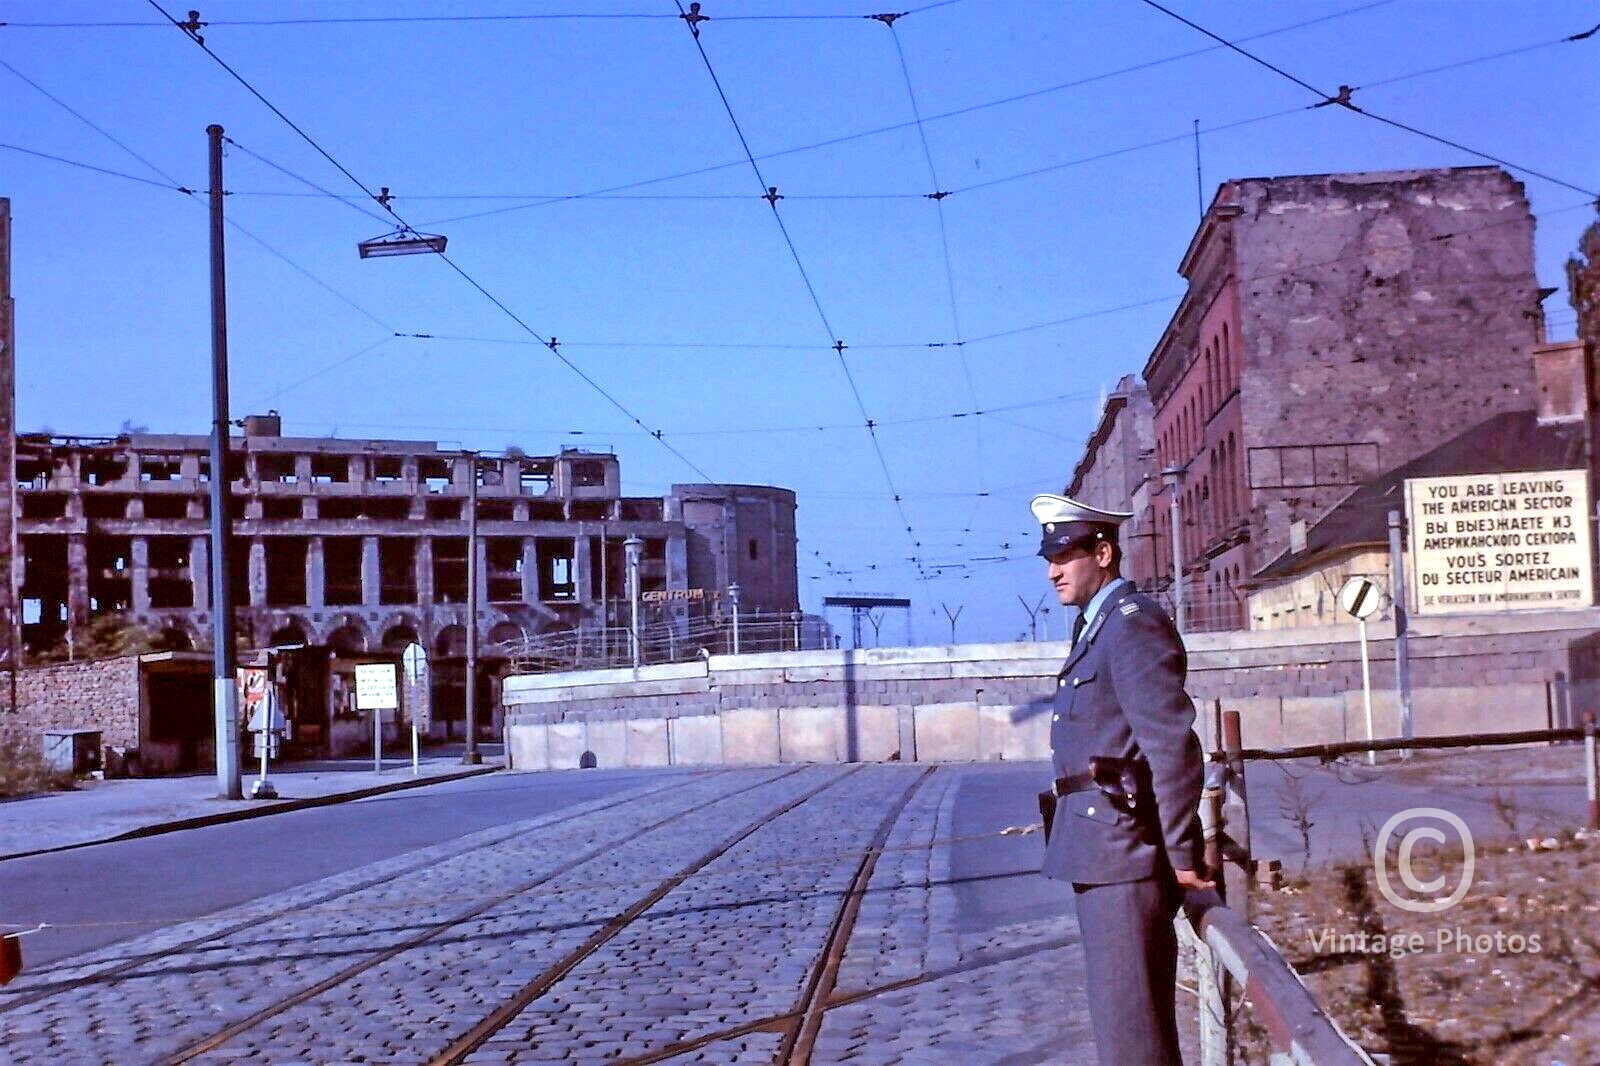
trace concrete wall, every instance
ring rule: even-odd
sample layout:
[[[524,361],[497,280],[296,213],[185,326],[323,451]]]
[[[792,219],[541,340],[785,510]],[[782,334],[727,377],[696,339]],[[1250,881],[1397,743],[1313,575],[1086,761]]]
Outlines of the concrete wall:
[[[691,664],[507,678],[502,689],[512,765],[532,769],[575,767],[584,751],[595,752],[600,765],[723,764],[789,762],[1014,760],[1047,758],[1050,703],[1066,646],[1058,642],[720,656]],[[1494,618],[1446,618],[1414,623],[1410,643],[1415,731],[1420,735],[1544,728],[1600,701],[1600,609]],[[1243,712],[1245,742],[1252,747],[1356,740],[1366,736],[1359,644],[1353,624],[1290,630],[1194,634],[1190,638],[1190,692],[1201,709],[1200,728],[1206,739],[1214,703]],[[1375,736],[1399,733],[1391,626],[1368,626]]]

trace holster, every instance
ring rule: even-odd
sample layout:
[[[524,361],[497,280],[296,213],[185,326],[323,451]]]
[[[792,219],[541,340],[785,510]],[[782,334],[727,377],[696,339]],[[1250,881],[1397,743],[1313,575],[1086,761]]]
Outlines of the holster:
[[[1056,807],[1057,795],[1052,789],[1037,793],[1038,804],[1043,826],[1044,842],[1048,845],[1053,825]]]
[[[1136,814],[1153,805],[1153,784],[1149,765],[1144,760],[1105,756],[1090,759],[1090,775],[1095,785],[1111,803],[1127,813]]]

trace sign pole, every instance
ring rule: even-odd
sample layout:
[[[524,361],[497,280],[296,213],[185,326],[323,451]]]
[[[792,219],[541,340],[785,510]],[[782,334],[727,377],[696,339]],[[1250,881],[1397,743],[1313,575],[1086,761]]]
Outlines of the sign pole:
[[[374,772],[378,774],[382,772],[381,737],[382,725],[381,710],[375,707],[370,710],[373,716],[374,734]]]
[[[1368,649],[1367,626],[1365,618],[1358,619],[1359,629],[1363,687],[1367,739],[1371,742],[1374,738],[1374,727],[1371,694],[1371,684]],[[1370,766],[1376,763],[1376,753],[1369,748],[1366,756]]]

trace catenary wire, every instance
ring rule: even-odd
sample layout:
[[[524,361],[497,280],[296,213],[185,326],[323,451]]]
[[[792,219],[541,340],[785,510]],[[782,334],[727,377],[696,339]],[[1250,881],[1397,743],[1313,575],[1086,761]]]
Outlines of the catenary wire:
[[[156,0],[147,0],[151,5],[191,39],[211,58],[355,185],[383,206],[399,227],[400,232],[413,233],[418,232],[404,220],[386,199],[378,197],[299,126],[291,120],[201,40],[198,34],[187,29],[164,10]],[[549,342],[445,253],[435,252],[439,259],[531,336],[545,343],[554,356],[633,423],[648,431],[648,427],[611,393],[560,352],[554,342]],[[712,483],[716,481],[666,439],[659,431],[651,431],[658,442],[699,476]]]
[[[868,413],[844,353],[846,346],[829,321],[780,212],[775,188],[768,185],[701,40],[700,31],[683,7],[681,0],[674,0],[692,37],[693,42],[760,186],[773,195],[769,200],[772,213],[825,331],[834,348],[850,389],[863,420],[898,513],[903,521],[914,551],[920,550],[913,527],[906,513],[872,420]]]
[[[1141,0],[1148,6],[1189,27],[1244,57],[1316,95],[1322,105],[1335,105],[1378,122],[1493,163],[1598,199],[1600,194],[1592,190],[1408,124],[1362,108],[1350,99],[1351,91],[1347,86],[1336,95],[1329,94],[1297,76],[1164,6],[1156,0]],[[1577,36],[1569,39],[1583,39]]]

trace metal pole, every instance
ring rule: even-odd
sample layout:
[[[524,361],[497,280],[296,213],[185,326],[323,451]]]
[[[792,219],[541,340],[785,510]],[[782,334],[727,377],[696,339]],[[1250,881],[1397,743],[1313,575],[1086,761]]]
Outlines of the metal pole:
[[[639,621],[640,580],[639,569],[643,540],[636,535],[630,535],[624,542],[628,594],[630,603],[630,624],[629,629],[631,661],[636,670],[641,665],[641,649]]]
[[[1396,683],[1400,704],[1400,734],[1403,739],[1411,739],[1414,735],[1413,707],[1409,665],[1408,624],[1401,516],[1399,510],[1392,510],[1387,513],[1391,563],[1391,596],[1394,610]]]
[[[728,589],[732,615],[732,650],[735,655],[740,654],[740,598],[741,586],[736,582],[731,584]]]
[[[222,126],[208,125],[209,171],[213,415],[209,460],[210,551],[214,658],[213,700],[215,717],[215,751],[219,797],[227,799],[242,799],[234,638],[234,625],[229,562],[230,549],[229,415],[222,165]]]
[[[1181,631],[1187,629],[1182,577],[1183,561],[1182,538],[1182,521],[1178,491],[1181,487],[1184,471],[1184,467],[1172,466],[1162,471],[1165,484],[1171,495],[1170,506],[1173,571],[1172,587],[1175,626]]]
[[[601,608],[600,663],[602,667],[609,666],[609,630],[610,622],[608,588],[608,544],[605,523],[602,519],[600,537],[600,588]]]
[[[1597,766],[1596,735],[1596,724],[1593,712],[1585,712],[1583,720],[1586,782],[1588,801],[1588,824],[1591,829],[1600,829],[1600,775],[1600,766]]]
[[[1372,741],[1374,737],[1374,730],[1367,632],[1366,619],[1358,619],[1360,646],[1367,741]],[[1376,763],[1376,752],[1369,748],[1366,756],[1370,766]]]
[[[466,748],[462,764],[477,765],[483,761],[477,746],[476,728],[477,724],[476,704],[478,655],[478,582],[477,578],[478,458],[476,452],[467,452],[468,468],[467,604],[465,713],[466,721]]]

